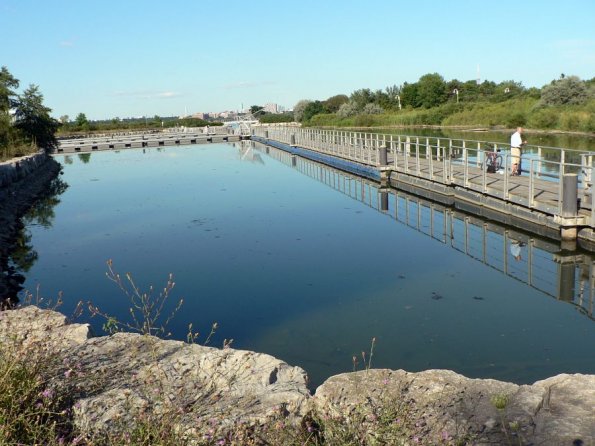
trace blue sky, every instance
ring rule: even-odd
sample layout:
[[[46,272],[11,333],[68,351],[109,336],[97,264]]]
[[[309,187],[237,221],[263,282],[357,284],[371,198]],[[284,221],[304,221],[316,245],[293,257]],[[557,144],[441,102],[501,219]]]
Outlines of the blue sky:
[[[92,119],[135,116],[178,115],[188,112],[233,110],[272,102],[290,108],[301,99],[322,99],[361,88],[382,89],[390,85],[417,81],[422,74],[438,72],[446,79],[475,80],[479,64],[481,78],[498,82],[511,79],[538,88],[565,73],[587,79],[595,77],[595,0],[538,1],[394,0],[336,0],[169,1],[0,0],[0,61],[25,87],[31,83],[38,84],[55,116],[85,114]]]

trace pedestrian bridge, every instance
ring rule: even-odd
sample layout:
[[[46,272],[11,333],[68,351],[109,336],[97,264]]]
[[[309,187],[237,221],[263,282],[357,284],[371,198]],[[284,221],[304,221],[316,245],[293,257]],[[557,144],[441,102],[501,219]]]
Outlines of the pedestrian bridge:
[[[458,207],[471,213],[553,239],[576,241],[591,249],[595,248],[595,208],[592,204],[593,153],[552,147],[526,146],[521,157],[522,175],[509,176],[510,154],[506,146],[498,153],[504,167],[498,172],[488,172],[485,161],[500,143],[410,136],[398,136],[345,131],[312,129],[278,126],[259,126],[252,128],[252,140],[276,147],[297,156],[308,158],[377,181],[382,185],[390,186],[448,205],[456,202]]]

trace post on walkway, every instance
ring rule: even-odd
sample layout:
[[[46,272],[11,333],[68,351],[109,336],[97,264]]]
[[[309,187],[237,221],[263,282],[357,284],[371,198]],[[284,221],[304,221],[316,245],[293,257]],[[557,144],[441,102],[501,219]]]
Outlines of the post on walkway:
[[[269,134],[268,130],[264,132],[265,134],[265,138],[268,139],[269,139]]]
[[[562,191],[561,216],[563,218],[573,218],[578,216],[578,178],[577,174],[564,174],[563,177]],[[563,240],[569,240],[576,239],[577,235],[577,226],[567,227],[563,226],[561,230],[561,236]]]
[[[385,145],[381,147],[379,147],[379,165],[382,166],[387,166],[388,162],[387,151],[387,146]]]
[[[296,139],[295,134],[291,134],[290,139],[290,145],[295,146],[296,144]]]

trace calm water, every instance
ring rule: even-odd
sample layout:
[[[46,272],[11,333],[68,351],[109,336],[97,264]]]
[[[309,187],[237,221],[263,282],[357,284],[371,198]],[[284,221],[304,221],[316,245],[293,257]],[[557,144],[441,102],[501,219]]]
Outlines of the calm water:
[[[214,320],[220,325],[213,344],[232,338],[234,347],[266,352],[307,370],[314,387],[330,375],[352,370],[352,357],[370,348],[371,338],[377,339],[372,366],[417,370],[446,367],[472,377],[489,377],[526,383],[562,372],[595,373],[595,323],[592,317],[592,291],[587,286],[590,257],[562,271],[548,242],[531,241],[526,234],[512,234],[522,242],[516,259],[508,246],[515,241],[507,229],[491,232],[454,213],[434,209],[393,191],[388,196],[389,211],[379,211],[381,198],[376,186],[299,159],[297,167],[280,151],[229,143],[56,157],[64,166],[63,180],[69,185],[55,208],[51,227],[30,223],[31,245],[39,257],[26,274],[25,286],[32,291],[38,284],[44,297],[54,297],[62,290],[65,312],[71,311],[79,300],[91,301],[102,309],[125,320],[128,306],[125,296],[105,276],[107,259],[113,259],[117,272],[130,272],[140,288],[163,287],[170,272],[175,276],[174,300],[184,297],[184,305],[170,326],[174,338],[185,339],[189,322],[206,334]],[[99,333],[103,322],[94,318],[90,320]]]

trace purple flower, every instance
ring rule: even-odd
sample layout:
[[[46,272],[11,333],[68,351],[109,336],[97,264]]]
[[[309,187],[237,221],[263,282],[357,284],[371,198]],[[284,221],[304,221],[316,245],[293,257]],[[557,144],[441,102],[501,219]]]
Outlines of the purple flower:
[[[45,389],[41,394],[42,397],[46,399],[49,399],[53,397],[53,391],[50,389]]]
[[[71,370],[73,369],[69,369],[64,372],[64,376],[65,378],[69,378],[71,375],[73,371]]]

